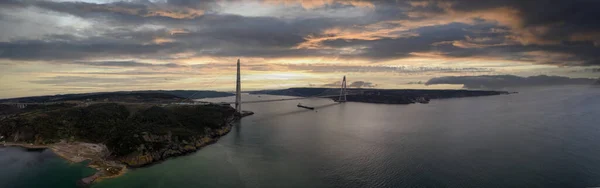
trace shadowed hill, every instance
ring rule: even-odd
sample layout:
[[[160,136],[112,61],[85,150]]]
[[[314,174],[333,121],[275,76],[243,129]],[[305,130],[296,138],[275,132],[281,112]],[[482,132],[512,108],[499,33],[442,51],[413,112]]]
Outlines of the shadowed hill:
[[[597,80],[589,78],[573,78],[558,76],[551,76],[543,75],[524,77],[509,75],[481,75],[479,76],[450,76],[433,78],[426,82],[425,85],[448,84],[458,84],[463,85],[464,88],[475,89],[481,89],[485,88],[494,89],[514,88],[525,87],[555,86],[566,85],[590,85],[597,81]]]
[[[19,103],[40,103],[53,102],[76,101],[103,101],[108,102],[112,101],[127,102],[170,102],[183,101],[189,99],[211,98],[216,97],[222,97],[233,96],[234,94],[225,92],[209,91],[185,90],[147,90],[145,91],[128,91],[106,92],[93,93],[71,94],[55,95],[39,96],[4,99],[0,99],[0,102]]]
[[[111,156],[131,166],[141,166],[156,161],[194,151],[228,132],[234,119],[235,110],[231,107],[218,105],[181,105],[159,106],[147,104],[132,104],[100,103],[82,107],[70,105],[36,108],[14,114],[10,114],[0,117],[0,141],[23,143],[31,143],[37,145],[46,145],[56,143],[62,140],[105,144],[111,152]],[[138,159],[139,156],[144,156],[142,160]]]

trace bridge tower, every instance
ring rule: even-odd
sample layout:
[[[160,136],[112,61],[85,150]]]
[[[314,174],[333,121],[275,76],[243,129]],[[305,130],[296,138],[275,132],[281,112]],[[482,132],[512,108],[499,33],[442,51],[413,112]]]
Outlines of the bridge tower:
[[[238,113],[241,113],[241,89],[240,72],[240,59],[238,59],[237,62],[237,71],[236,88],[236,93],[235,108]]]
[[[346,81],[346,75],[345,77],[344,75],[343,80],[341,84],[341,89],[339,98],[338,102],[343,103],[341,102],[346,102],[346,97],[347,93],[346,88],[347,88]]]

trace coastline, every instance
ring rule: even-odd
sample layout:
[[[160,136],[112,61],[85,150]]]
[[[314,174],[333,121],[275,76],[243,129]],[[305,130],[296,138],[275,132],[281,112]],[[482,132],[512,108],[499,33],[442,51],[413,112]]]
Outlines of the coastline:
[[[115,178],[123,175],[127,172],[129,168],[141,168],[150,166],[172,158],[182,156],[196,152],[202,148],[218,141],[220,137],[224,136],[230,132],[233,126],[232,122],[228,124],[220,129],[217,129],[208,136],[204,136],[190,147],[186,146],[184,151],[164,158],[156,159],[150,157],[152,160],[145,161],[140,165],[133,165],[127,162],[125,158],[110,160],[105,159],[109,152],[106,146],[99,144],[79,142],[62,142],[46,145],[40,145],[25,143],[5,142],[1,142],[0,146],[5,147],[19,147],[31,150],[44,150],[48,149],[61,158],[71,163],[80,163],[86,161],[90,161],[86,166],[97,170],[97,172],[89,176],[82,178],[76,183],[81,186],[87,186],[106,179]],[[135,156],[145,158],[149,156],[144,155]]]
[[[19,147],[27,149],[48,149],[49,147],[50,146],[44,145],[39,145],[24,143],[5,142],[3,142],[0,144],[4,147]]]
[[[214,130],[210,135],[200,137],[194,142],[189,143],[181,148],[172,150],[157,151],[161,153],[147,153],[141,154],[139,153],[115,159],[125,165],[132,168],[136,168],[147,167],[165,160],[175,157],[184,156],[191,153],[195,152],[206,146],[216,142],[220,139],[220,137],[224,136],[230,132],[234,124],[228,123],[227,125],[219,129]]]

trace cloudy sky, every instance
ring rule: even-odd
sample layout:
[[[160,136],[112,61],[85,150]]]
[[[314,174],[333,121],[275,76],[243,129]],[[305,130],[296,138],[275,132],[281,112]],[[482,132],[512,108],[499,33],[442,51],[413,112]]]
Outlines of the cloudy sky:
[[[594,0],[488,0],[484,1],[466,0],[407,1],[399,0],[304,0],[20,0],[0,0],[0,98],[48,94],[125,90],[160,89],[207,89],[227,91],[234,90],[236,60],[240,58],[243,65],[243,90],[330,85],[347,75],[349,81],[380,88],[458,88],[463,85],[424,85],[430,78],[448,76],[502,75],[532,76],[541,74],[585,78],[599,77],[600,60],[600,1]]]

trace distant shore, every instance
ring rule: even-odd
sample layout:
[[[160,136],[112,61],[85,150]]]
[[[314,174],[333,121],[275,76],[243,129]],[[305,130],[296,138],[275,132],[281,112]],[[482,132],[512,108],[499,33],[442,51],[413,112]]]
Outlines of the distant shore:
[[[383,89],[361,88],[349,88],[346,93],[345,102],[358,102],[382,104],[408,104],[421,103],[425,104],[434,99],[443,99],[454,98],[473,97],[499,95],[512,94],[511,92],[503,91],[468,90],[443,90],[411,89]],[[261,94],[278,95],[304,97],[315,97],[324,96],[335,101],[339,101],[340,90],[336,88],[291,88],[287,89],[254,91],[249,94]]]

